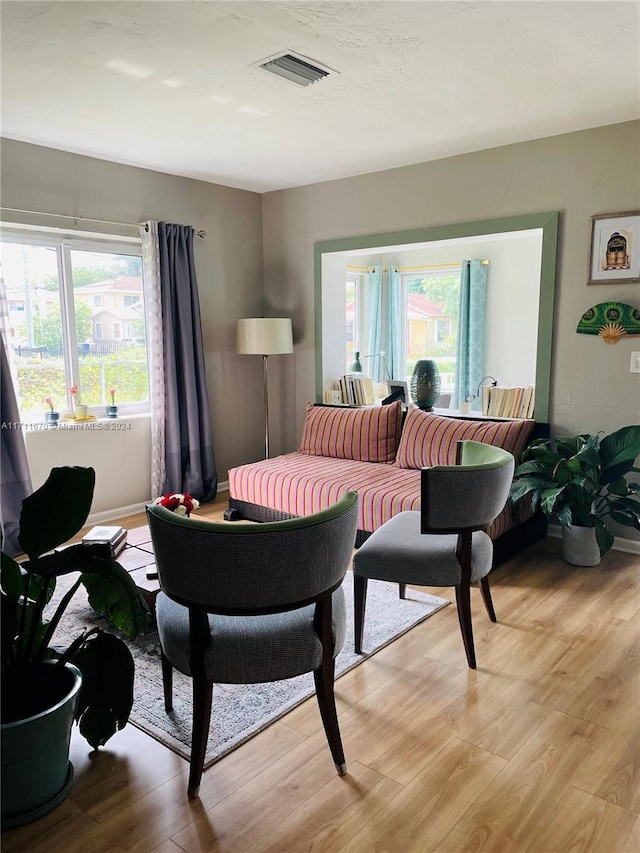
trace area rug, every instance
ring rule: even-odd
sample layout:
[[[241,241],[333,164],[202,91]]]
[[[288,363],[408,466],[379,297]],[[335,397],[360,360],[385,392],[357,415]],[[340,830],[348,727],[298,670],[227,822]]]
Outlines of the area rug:
[[[313,674],[309,673],[292,679],[265,684],[251,685],[214,685],[213,708],[205,762],[205,769],[314,694]],[[130,722],[169,748],[188,760],[190,755],[192,706],[191,699],[191,679],[174,670],[174,709],[169,715],[164,710],[158,633],[152,630],[143,636],[129,643],[135,662],[136,671],[134,693],[135,697]],[[397,584],[375,581],[368,583],[363,655],[355,655],[353,632],[353,577],[348,571],[344,584],[348,619],[345,645],[336,660],[336,677],[344,674],[448,604],[447,600],[407,588],[407,600],[399,599]],[[111,631],[108,621],[93,612],[80,589],[62,621],[54,637],[55,645],[65,645],[78,635],[79,627],[97,625]],[[63,591],[60,582],[52,605]]]

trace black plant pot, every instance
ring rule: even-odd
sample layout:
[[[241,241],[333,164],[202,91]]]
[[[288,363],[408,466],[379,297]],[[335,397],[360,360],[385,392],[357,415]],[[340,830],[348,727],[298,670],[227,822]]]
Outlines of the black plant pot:
[[[411,379],[410,388],[412,399],[419,408],[426,411],[432,411],[435,403],[440,395],[441,379],[437,366],[434,360],[430,359],[425,359],[417,361]]]
[[[106,408],[106,413],[107,417],[111,418],[115,418],[117,417],[118,407],[115,405],[107,405]]]
[[[59,420],[59,412],[46,411],[45,414],[45,422],[49,424],[57,424]]]

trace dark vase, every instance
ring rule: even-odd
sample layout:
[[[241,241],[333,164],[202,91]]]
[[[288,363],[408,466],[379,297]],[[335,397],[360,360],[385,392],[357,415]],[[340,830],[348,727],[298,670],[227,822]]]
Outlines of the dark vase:
[[[118,407],[115,405],[107,405],[106,407],[106,411],[107,417],[112,418],[116,418],[117,416]]]
[[[57,424],[59,420],[59,412],[47,411],[45,414],[45,422],[49,424]]]
[[[427,411],[432,411],[435,403],[440,395],[441,379],[435,360],[429,359],[417,361],[415,366],[410,385],[411,395],[416,405],[421,409]]]

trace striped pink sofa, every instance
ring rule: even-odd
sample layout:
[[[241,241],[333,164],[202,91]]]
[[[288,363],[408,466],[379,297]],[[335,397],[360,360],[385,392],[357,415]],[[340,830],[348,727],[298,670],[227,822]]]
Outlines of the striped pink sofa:
[[[229,519],[273,520],[305,515],[324,509],[350,489],[359,492],[358,544],[391,517],[403,510],[414,510],[420,507],[420,468],[437,464],[454,464],[457,440],[472,439],[500,446],[512,452],[517,460],[532,434],[534,420],[511,420],[463,419],[427,413],[411,406],[404,417],[401,404],[353,409],[308,404],[301,442],[296,452],[229,469],[229,509],[224,516]],[[488,531],[496,543],[515,527],[516,521],[511,505],[507,505]],[[530,520],[530,513],[521,511],[517,524]],[[527,531],[531,539],[542,532]]]

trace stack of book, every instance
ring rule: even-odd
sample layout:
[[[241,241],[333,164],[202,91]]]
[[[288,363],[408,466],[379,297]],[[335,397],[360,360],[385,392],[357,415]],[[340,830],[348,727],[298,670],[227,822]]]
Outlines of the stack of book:
[[[375,402],[375,395],[372,380],[368,377],[361,377],[351,374],[346,374],[337,381],[341,397],[341,402],[344,404],[357,406],[370,405]]]
[[[82,544],[108,544],[111,548],[112,558],[116,556],[122,551],[126,544],[127,532],[123,527],[117,526],[95,526],[82,537]]]
[[[535,390],[534,386],[520,386],[512,387],[483,385],[482,390],[482,409],[483,415],[491,417],[518,418],[529,418],[533,417]]]

